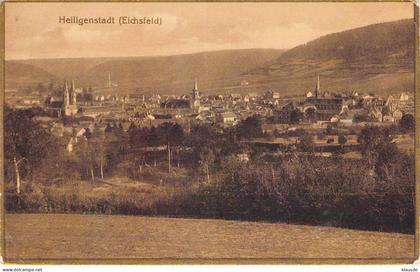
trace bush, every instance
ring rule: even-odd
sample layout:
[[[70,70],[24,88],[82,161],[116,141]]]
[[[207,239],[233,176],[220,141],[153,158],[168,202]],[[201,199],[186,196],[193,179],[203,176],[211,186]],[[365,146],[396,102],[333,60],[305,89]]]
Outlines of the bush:
[[[55,187],[47,186],[43,187],[28,183],[20,196],[7,191],[5,205],[7,211],[18,212],[49,212],[72,213],[115,214],[209,218],[219,218],[239,220],[251,220],[276,221],[384,231],[414,232],[414,206],[415,186],[414,171],[415,167],[413,154],[407,155],[397,153],[397,158],[383,161],[381,166],[386,175],[376,173],[377,167],[373,168],[363,160],[358,161],[339,158],[323,158],[307,156],[300,157],[292,154],[270,162],[240,162],[233,155],[221,160],[221,168],[208,183],[191,182],[184,186],[154,186],[149,190],[134,190],[126,188],[120,188],[107,195],[97,196],[86,196],[78,187],[71,191],[61,192]]]

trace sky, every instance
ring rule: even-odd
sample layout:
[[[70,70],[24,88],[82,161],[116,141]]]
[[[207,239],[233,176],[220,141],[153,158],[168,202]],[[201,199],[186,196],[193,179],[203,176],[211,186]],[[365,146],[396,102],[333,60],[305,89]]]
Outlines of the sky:
[[[409,3],[241,3],[62,3],[13,3],[7,2],[5,12],[5,51],[6,59],[102,57],[172,55],[228,49],[264,48],[289,49],[324,35],[371,24],[391,21],[413,17],[413,5]],[[162,17],[162,25],[122,25],[99,24],[93,25],[59,24],[58,16],[99,17],[115,17],[117,21],[120,16],[141,17]]]

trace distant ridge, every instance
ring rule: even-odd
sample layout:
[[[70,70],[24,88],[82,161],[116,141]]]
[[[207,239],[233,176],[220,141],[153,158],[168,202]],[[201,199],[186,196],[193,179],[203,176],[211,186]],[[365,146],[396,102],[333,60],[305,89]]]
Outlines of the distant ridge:
[[[23,82],[27,85],[35,85],[42,82],[48,82],[52,80],[55,80],[55,76],[51,74],[43,69],[34,65],[23,63],[18,63],[6,61],[5,65],[5,69],[6,87],[15,87],[20,86]]]
[[[414,23],[412,19],[396,21],[371,25],[324,36],[286,51],[276,60],[270,64],[253,70],[246,75],[258,82],[270,82],[270,86],[291,94],[311,90],[314,85],[315,76],[320,73],[323,83],[323,87],[330,90],[343,90],[376,91],[383,93],[405,90],[414,91],[414,76],[413,72],[414,58]]]
[[[78,84],[84,86],[93,86],[97,91],[101,91],[108,81],[109,72],[113,81],[119,87],[112,91],[125,92],[176,94],[185,93],[191,89],[194,78],[198,78],[200,89],[208,93],[235,92],[261,92],[271,89],[277,90],[284,95],[293,95],[302,94],[313,89],[316,75],[319,74],[321,79],[321,91],[332,91],[341,92],[346,91],[375,92],[380,94],[397,93],[401,91],[414,91],[414,21],[409,19],[371,25],[324,36],[286,51],[273,49],[250,49],[214,51],[173,56],[57,59],[6,61],[6,86],[20,86],[41,82],[45,83],[50,80],[60,81],[66,78],[75,79]]]
[[[349,62],[354,61],[367,60],[374,63],[383,63],[395,61],[412,61],[414,45],[414,21],[410,19],[382,23],[357,28],[324,36],[286,51],[278,60],[280,61],[295,58],[302,58],[314,60],[317,59],[341,59]]]
[[[99,88],[104,86],[108,80],[109,72],[113,82],[118,83],[120,91],[133,91],[137,89],[146,91],[181,92],[190,88],[194,78],[198,78],[200,86],[209,88],[221,86],[226,82],[233,84],[238,84],[240,75],[276,59],[284,52],[277,49],[241,49],[239,50],[224,50],[172,56],[146,57],[87,58],[67,59],[42,59],[7,61],[15,65],[28,64],[43,69],[54,76],[55,80],[62,80],[66,78],[74,78],[79,84],[95,86]],[[7,82],[14,82],[15,74],[10,73]]]

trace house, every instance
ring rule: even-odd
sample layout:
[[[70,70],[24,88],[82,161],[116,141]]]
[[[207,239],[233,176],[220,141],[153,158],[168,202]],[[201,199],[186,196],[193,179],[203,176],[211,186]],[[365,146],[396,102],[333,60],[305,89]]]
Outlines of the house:
[[[271,91],[266,92],[265,97],[268,99],[279,99],[280,97],[280,96],[279,92],[273,91],[269,90]]]
[[[383,122],[394,122],[395,120],[392,115],[384,115],[383,118]]]
[[[324,92],[323,94],[323,98],[331,98],[334,96],[332,94],[328,92]]]
[[[201,112],[207,111],[210,111],[211,110],[211,106],[209,105],[200,105],[199,109],[198,110],[199,114]]]
[[[408,101],[409,99],[409,95],[407,93],[403,92],[402,92],[400,96],[400,99],[398,100],[403,101]]]
[[[191,100],[185,99],[169,99],[161,103],[161,108],[170,109],[190,109],[191,106],[190,101]]]
[[[223,112],[218,115],[217,121],[223,123],[232,123],[236,121],[236,115],[232,112]]]
[[[385,107],[387,107],[390,113],[391,112],[392,112],[397,109],[399,105],[397,104],[399,104],[397,100],[398,99],[396,99],[391,95],[389,95],[385,103]]]
[[[349,108],[345,108],[340,112],[339,116],[339,120],[338,121],[342,124],[347,125],[351,125],[353,123],[354,115],[354,111],[347,109]]]
[[[37,106],[41,104],[39,99],[34,99],[28,98],[30,99],[24,99],[23,102],[24,105],[28,105]]]
[[[250,159],[248,154],[246,153],[239,153],[241,154],[237,154],[237,159],[241,162],[249,162]]]
[[[241,86],[248,86],[249,84],[249,82],[245,80],[242,80],[241,82]]]
[[[302,116],[300,115],[302,115],[296,105],[292,102],[284,102],[284,103],[278,106],[276,110],[274,110],[274,119],[275,123],[289,124],[294,123],[298,123],[300,120]]]
[[[349,117],[345,118],[340,118],[339,122],[344,125],[347,126],[351,126],[353,123],[353,117]]]
[[[335,123],[339,122],[340,120],[340,116],[339,115],[335,115],[331,117],[330,122]]]
[[[369,116],[373,121],[382,122],[383,120],[383,116],[382,111],[377,108],[378,107],[374,107],[370,110],[369,115]]]
[[[77,142],[76,138],[75,137],[71,137],[66,147],[66,149],[70,154],[73,151],[74,147],[74,146]]]
[[[401,110],[397,109],[396,110],[392,112],[392,116],[397,123],[402,117],[403,115],[403,112]]]

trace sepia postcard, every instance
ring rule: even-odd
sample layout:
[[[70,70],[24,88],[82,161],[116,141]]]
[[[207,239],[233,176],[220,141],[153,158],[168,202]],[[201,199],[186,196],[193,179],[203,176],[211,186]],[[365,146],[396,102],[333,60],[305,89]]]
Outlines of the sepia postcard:
[[[416,178],[416,98],[418,59],[418,8],[411,2],[89,2],[19,2],[3,2],[4,70],[2,120],[2,258],[5,263],[36,264],[346,264],[412,264],[419,256]]]

